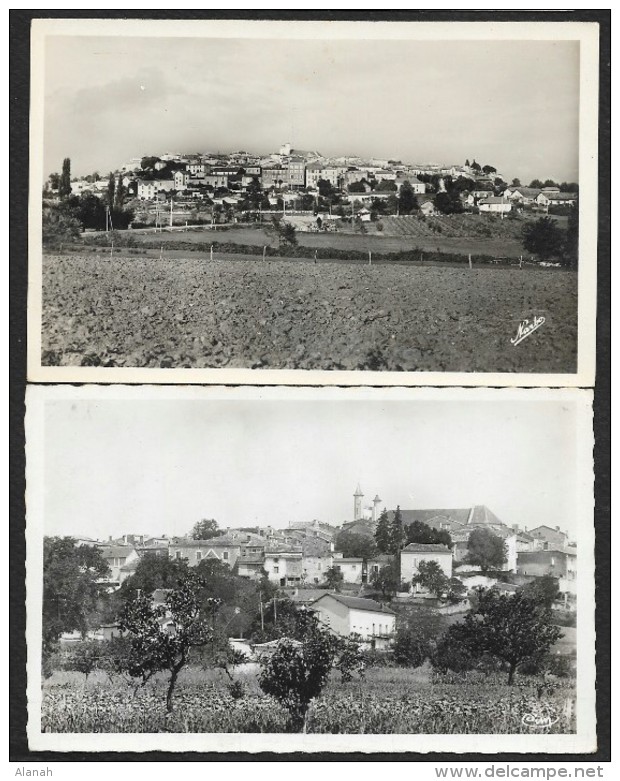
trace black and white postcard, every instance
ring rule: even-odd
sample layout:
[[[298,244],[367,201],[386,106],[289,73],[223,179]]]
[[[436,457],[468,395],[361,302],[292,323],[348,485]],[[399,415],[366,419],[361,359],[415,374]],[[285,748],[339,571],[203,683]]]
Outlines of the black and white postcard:
[[[592,392],[580,389],[405,389],[31,386],[27,399],[27,604],[29,747],[35,751],[365,752],[586,753],[596,751]]]
[[[279,21],[186,21],[38,19],[32,25],[30,183],[29,379],[34,381],[379,385],[449,385],[590,386],[594,382],[597,242],[598,24],[576,22],[434,23]]]

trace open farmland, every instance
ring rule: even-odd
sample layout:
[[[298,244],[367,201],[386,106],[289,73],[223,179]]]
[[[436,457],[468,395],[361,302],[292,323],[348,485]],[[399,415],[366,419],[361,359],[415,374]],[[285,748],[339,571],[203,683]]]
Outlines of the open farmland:
[[[258,259],[248,256],[223,255],[211,262],[197,257],[166,258],[48,255],[43,260],[42,364],[144,367],[214,367],[434,371],[574,372],[576,368],[577,322],[577,274],[556,269],[524,268],[451,268],[385,265],[381,266]],[[545,316],[545,324],[516,347],[510,344],[522,319]]]
[[[297,241],[300,246],[312,249],[329,248],[378,253],[397,252],[417,248],[424,252],[453,252],[463,254],[477,254],[516,258],[524,254],[521,236],[523,220],[501,220],[478,215],[441,215],[427,218],[412,217],[384,217],[377,223],[366,223],[367,233],[362,234],[351,229],[317,233],[297,231]],[[163,232],[137,230],[126,232],[143,246],[156,245],[172,246],[177,242],[201,243],[209,240],[270,247],[277,247],[277,239],[269,228],[251,227],[221,227],[214,229],[194,228],[187,231],[179,230]],[[382,225],[383,231],[377,231],[377,224]]]
[[[505,676],[476,673],[437,675],[425,666],[421,668],[372,668],[364,679],[343,683],[334,671],[323,692],[311,705],[306,723],[307,733],[390,734],[516,734],[537,732],[564,734],[575,732],[575,700],[574,679],[567,679],[554,691],[539,700],[534,678],[520,677],[514,687],[506,686]],[[286,711],[278,702],[260,692],[254,671],[244,672],[241,667],[234,677],[243,686],[243,696],[232,698],[222,675],[215,671],[192,668],[182,672],[174,699],[174,710],[169,716],[165,711],[165,679],[161,678],[138,690],[134,697],[131,688],[119,675],[109,678],[100,672],[86,680],[79,674],[56,673],[43,687],[42,714],[42,732],[117,733],[181,732],[190,733],[289,732],[290,727]],[[557,719],[551,726],[533,729],[523,722],[524,717],[544,709]]]

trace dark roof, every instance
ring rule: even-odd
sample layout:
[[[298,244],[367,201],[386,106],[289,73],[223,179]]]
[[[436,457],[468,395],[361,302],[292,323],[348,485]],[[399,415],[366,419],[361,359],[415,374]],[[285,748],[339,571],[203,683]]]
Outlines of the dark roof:
[[[240,547],[240,543],[239,541],[227,536],[223,536],[206,540],[197,540],[186,538],[176,538],[171,542],[171,546],[176,547],[211,547]]]
[[[131,545],[108,545],[101,548],[101,554],[103,558],[127,557],[135,548]]]
[[[342,596],[344,595],[331,593],[329,594],[325,594],[318,599],[313,604],[319,601],[328,595],[351,609],[373,612],[386,613],[386,614],[395,615],[395,612],[374,600],[357,597]]]
[[[426,544],[420,543],[410,543],[402,550],[405,552],[418,552],[422,553],[429,552],[435,552],[450,553],[450,549],[446,545],[437,543],[430,543]]]
[[[446,520],[455,522],[464,525],[468,524],[472,526],[481,525],[496,525],[500,526],[504,525],[495,514],[483,505],[477,505],[472,508],[442,509],[410,510],[401,510],[402,521],[405,526],[409,525],[415,521],[419,521],[428,524],[435,520]],[[392,520],[394,512],[390,511],[388,514]]]
[[[577,193],[553,192],[545,192],[544,195],[551,200],[574,200],[578,197]]]

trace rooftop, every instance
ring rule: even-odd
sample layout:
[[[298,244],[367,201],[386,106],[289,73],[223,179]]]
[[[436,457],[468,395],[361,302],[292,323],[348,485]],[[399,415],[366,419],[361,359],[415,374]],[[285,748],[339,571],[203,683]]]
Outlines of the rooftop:
[[[378,602],[374,600],[357,597],[344,596],[340,594],[329,593],[322,596],[313,603],[314,604],[328,596],[336,600],[347,607],[351,609],[395,615],[394,611]]]
[[[430,543],[426,544],[420,543],[409,543],[403,550],[403,552],[418,552],[423,553],[432,552],[451,553],[450,549],[446,545],[437,543]]]

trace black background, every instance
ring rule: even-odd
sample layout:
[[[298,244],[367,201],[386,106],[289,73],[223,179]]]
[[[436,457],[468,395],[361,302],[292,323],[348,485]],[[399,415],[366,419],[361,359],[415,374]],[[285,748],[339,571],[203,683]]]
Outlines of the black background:
[[[10,154],[9,161],[10,203],[10,446],[9,571],[10,581],[10,761],[19,761],[289,761],[375,761],[486,762],[509,761],[530,763],[611,760],[610,597],[611,534],[610,529],[610,422],[610,299],[611,283],[610,260],[610,162],[610,105],[611,11],[365,11],[361,12],[219,11],[205,12],[193,11],[10,10],[9,22],[10,44]],[[595,451],[595,501],[597,726],[598,750],[592,754],[467,754],[427,753],[370,754],[302,753],[287,754],[131,752],[33,752],[28,749],[26,734],[27,713],[26,690],[25,496],[24,403],[26,380],[26,332],[28,257],[27,225],[29,150],[30,21],[37,18],[224,19],[320,20],[418,22],[441,21],[596,22],[600,24],[598,261],[597,344],[597,372],[594,406]]]

